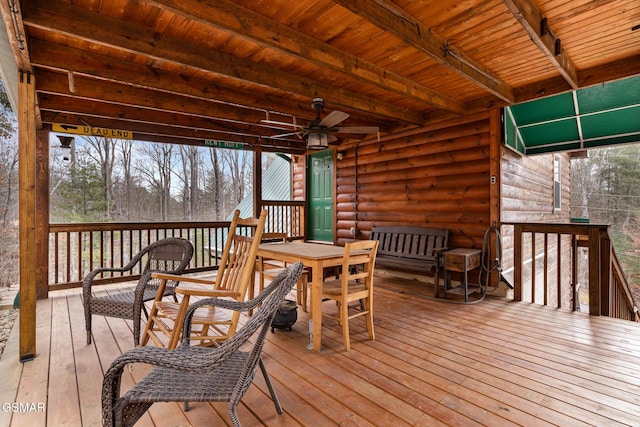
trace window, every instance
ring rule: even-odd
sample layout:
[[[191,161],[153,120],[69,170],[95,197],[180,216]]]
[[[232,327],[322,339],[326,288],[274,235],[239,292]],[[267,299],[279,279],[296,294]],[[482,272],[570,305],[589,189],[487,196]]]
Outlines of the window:
[[[560,163],[560,155],[554,155],[554,211],[557,211],[561,209],[561,184]]]

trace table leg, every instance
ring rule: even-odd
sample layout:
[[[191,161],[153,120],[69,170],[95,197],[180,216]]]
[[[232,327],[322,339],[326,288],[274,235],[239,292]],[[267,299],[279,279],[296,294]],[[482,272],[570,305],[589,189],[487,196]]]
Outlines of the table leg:
[[[313,263],[312,267],[311,304],[311,318],[313,323],[312,327],[313,339],[313,349],[315,352],[319,352],[321,347],[322,313],[322,296],[323,274],[323,266],[319,263]]]
[[[468,271],[467,260],[465,256],[464,265],[464,300],[465,304],[468,303]]]
[[[449,269],[445,269],[444,276],[443,288],[444,296],[445,300],[447,297],[447,293],[449,289],[450,281],[450,274],[448,270]]]

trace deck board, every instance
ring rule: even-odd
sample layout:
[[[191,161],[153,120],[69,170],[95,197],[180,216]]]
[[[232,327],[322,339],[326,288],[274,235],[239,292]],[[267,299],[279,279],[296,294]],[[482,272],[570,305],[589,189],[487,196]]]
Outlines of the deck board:
[[[47,425],[63,426],[61,425],[82,425],[81,419],[77,381],[76,360],[74,356],[74,346],[70,345],[72,338],[69,316],[69,311],[66,298],[54,298],[52,302],[52,329],[57,332],[51,335],[51,340],[49,376],[49,382],[57,384],[54,392],[49,392],[47,404]]]
[[[263,356],[285,412],[278,417],[260,371],[237,411],[246,426],[321,426],[344,425],[373,426],[401,425],[428,426],[588,425],[605,426],[639,425],[640,411],[640,325],[628,322],[492,298],[473,305],[450,304],[430,298],[432,290],[422,282],[378,277],[375,302],[376,341],[368,340],[363,318],[352,321],[352,352],[344,353],[341,330],[336,320],[328,318],[323,323],[323,347],[320,353],[308,351],[308,314],[299,310],[294,330],[269,332]],[[0,413],[0,426],[101,425],[101,378],[113,359],[133,346],[131,321],[93,316],[94,344],[86,345],[81,297],[78,289],[55,292],[48,299],[37,302],[37,358],[24,364],[17,362],[18,340],[17,328],[13,331],[0,364],[4,372],[0,398],[10,402],[46,402],[47,413]],[[186,414],[179,403],[154,404],[137,425],[141,426],[230,424],[225,403],[194,403]],[[149,371],[149,366],[136,364],[124,372],[122,386],[125,390]],[[322,308],[328,312],[336,310],[329,302]],[[105,291],[116,292],[120,285]]]

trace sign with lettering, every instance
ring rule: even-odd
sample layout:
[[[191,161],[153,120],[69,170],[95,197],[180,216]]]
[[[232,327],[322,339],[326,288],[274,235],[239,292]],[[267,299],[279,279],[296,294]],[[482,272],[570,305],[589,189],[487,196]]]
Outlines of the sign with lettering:
[[[220,148],[233,149],[237,149],[241,150],[245,149],[245,145],[241,143],[231,142],[207,139],[204,141],[204,145],[210,147]]]
[[[120,130],[94,127],[59,124],[53,124],[51,129],[55,132],[72,134],[103,137],[108,138],[133,140],[133,132],[124,130]]]

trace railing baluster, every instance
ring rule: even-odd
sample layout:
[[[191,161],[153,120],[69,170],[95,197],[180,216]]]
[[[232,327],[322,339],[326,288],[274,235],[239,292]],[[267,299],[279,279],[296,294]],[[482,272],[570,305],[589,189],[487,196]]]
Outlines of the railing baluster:
[[[71,235],[69,231],[66,234],[66,259],[65,257],[66,263],[66,270],[64,274],[64,280],[67,282],[71,281],[70,273],[71,269],[71,258],[70,239]]]
[[[557,297],[556,306],[557,308],[561,308],[562,304],[562,264],[563,266],[562,257],[562,234],[558,233],[556,235],[556,272],[556,299]],[[571,290],[573,296],[573,290]]]

